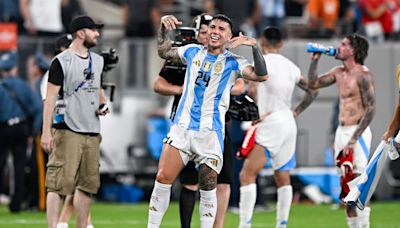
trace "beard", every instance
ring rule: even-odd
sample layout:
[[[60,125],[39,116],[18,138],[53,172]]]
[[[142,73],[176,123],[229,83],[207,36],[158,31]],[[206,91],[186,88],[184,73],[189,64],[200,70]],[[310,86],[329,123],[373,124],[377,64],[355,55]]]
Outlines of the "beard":
[[[91,41],[87,39],[85,39],[83,43],[84,46],[89,49],[90,48],[96,46],[97,43],[95,41]]]

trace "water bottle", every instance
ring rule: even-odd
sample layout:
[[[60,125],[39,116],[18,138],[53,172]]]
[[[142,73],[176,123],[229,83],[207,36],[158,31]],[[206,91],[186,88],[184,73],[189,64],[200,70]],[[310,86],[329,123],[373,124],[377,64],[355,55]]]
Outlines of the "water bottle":
[[[307,52],[314,53],[322,53],[331,56],[335,56],[337,53],[338,52],[337,49],[331,46],[327,47],[321,44],[317,43],[313,43],[309,42],[311,43],[307,43],[306,50]]]
[[[389,141],[389,145],[388,154],[390,159],[392,160],[396,160],[400,156],[395,145],[397,143],[395,139],[391,138],[387,141]]]

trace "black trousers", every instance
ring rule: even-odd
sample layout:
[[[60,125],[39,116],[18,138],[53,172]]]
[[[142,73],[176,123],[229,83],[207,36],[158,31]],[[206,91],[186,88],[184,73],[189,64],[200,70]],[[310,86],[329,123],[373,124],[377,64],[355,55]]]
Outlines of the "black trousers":
[[[10,210],[12,212],[19,212],[21,209],[21,205],[24,197],[25,189],[25,171],[27,152],[27,142],[29,134],[28,124],[24,122],[11,126],[1,125],[0,128],[0,187],[2,190],[4,181],[2,180],[4,168],[9,152],[12,153],[14,169],[14,193],[11,197]]]

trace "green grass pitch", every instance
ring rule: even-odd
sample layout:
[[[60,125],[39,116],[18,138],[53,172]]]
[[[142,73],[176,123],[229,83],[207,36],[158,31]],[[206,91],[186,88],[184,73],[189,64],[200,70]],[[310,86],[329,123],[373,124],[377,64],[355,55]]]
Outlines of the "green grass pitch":
[[[147,221],[147,210],[148,204],[145,202],[138,204],[122,204],[100,203],[94,203],[92,207],[92,215],[95,228],[119,228],[146,227]],[[288,227],[295,228],[326,228],[347,227],[346,225],[343,208],[333,209],[331,205],[322,205],[296,204],[292,206]],[[8,212],[8,208],[4,206],[0,206],[0,228],[38,228],[46,227],[46,220],[44,212],[22,212],[18,214],[12,214]],[[400,201],[392,201],[388,202],[372,203],[371,228],[393,228],[400,227]],[[253,217],[253,227],[274,227],[275,217],[275,211],[273,212],[256,212]],[[180,227],[179,219],[178,204],[173,201],[164,217],[162,227]],[[227,213],[225,223],[225,227],[230,228],[234,228],[238,226],[239,218],[237,214]],[[198,207],[196,207],[192,221],[192,227],[199,227]],[[70,228],[75,228],[75,221],[71,218]]]

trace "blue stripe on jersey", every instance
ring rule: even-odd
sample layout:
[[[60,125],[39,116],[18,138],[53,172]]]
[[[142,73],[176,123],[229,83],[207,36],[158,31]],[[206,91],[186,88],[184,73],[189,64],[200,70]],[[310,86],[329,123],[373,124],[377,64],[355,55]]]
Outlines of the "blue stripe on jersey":
[[[182,111],[187,97],[189,84],[190,84],[190,68],[194,57],[200,50],[200,48],[198,47],[191,47],[193,48],[189,48],[185,51],[184,56],[186,58],[187,66],[187,70],[185,76],[186,84],[184,92],[180,100],[178,109],[177,110],[175,117],[173,121],[174,124],[177,124],[181,115],[182,115]]]
[[[224,138],[222,130],[220,130],[216,131],[216,132],[221,148],[222,155],[224,152]]]
[[[210,54],[207,54],[203,61],[202,60],[202,65],[200,70],[198,73],[196,80],[199,84],[194,86],[194,94],[193,103],[191,107],[190,116],[190,122],[188,128],[189,129],[196,130],[200,130],[201,113],[204,100],[204,94],[207,88],[207,83],[202,80],[209,76],[208,80],[211,80],[213,67],[212,67],[218,56]],[[207,62],[211,64],[210,69],[209,67],[208,71],[203,71],[204,66]]]
[[[230,78],[232,70],[233,71],[238,71],[239,67],[238,63],[235,58],[231,57],[227,57],[223,73],[221,76],[214,101],[214,113],[212,129],[217,130],[222,129],[224,125],[223,124],[220,117],[219,105],[220,105],[221,98],[225,90]]]

